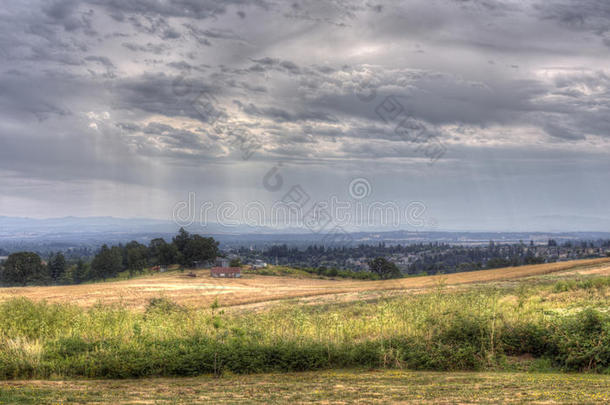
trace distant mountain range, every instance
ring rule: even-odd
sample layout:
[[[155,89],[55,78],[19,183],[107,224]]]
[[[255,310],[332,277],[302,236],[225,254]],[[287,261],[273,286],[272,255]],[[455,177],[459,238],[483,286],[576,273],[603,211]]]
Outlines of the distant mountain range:
[[[71,217],[44,219],[9,217],[0,217],[0,246],[45,246],[50,248],[72,246],[98,246],[105,242],[110,244],[135,240],[145,243],[156,237],[171,238],[181,227],[170,220],[135,218],[130,219],[110,217]],[[610,220],[585,217],[550,216],[533,217],[518,223],[525,225],[517,232],[500,232],[490,229],[481,228],[427,231],[373,229],[350,233],[349,238],[352,243],[412,243],[435,241],[447,243],[476,244],[487,243],[491,240],[508,243],[533,240],[539,243],[552,238],[560,240],[593,239],[610,239]],[[214,236],[223,246],[263,246],[281,243],[293,245],[324,244],[329,240],[324,232],[315,233],[302,229],[277,230],[269,227],[254,227],[243,225],[229,227],[214,223],[208,223],[205,227],[198,224],[185,227],[190,232]]]
[[[44,237],[45,238],[64,237],[70,235],[90,235],[97,234],[124,235],[149,233],[153,234],[176,233],[181,226],[169,220],[138,218],[94,217],[69,217],[42,219],[0,216],[0,240],[4,238],[19,238],[23,239]],[[197,224],[184,227],[192,232],[215,234],[231,234],[272,232],[271,228],[257,227],[252,227],[244,225],[234,226],[224,226],[214,223],[209,223],[204,226]]]
[[[500,218],[490,218],[480,221],[475,221],[465,218],[458,218],[439,221],[440,225],[444,230],[471,231],[532,232],[610,232],[610,219],[601,217],[565,215],[539,215],[537,216],[530,216],[511,218],[504,217]]]

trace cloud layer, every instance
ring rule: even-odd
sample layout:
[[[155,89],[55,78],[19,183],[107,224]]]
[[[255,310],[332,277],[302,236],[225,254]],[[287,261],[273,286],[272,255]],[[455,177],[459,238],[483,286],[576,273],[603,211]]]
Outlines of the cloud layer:
[[[260,184],[266,172],[281,161],[287,183],[303,184],[315,198],[326,199],[331,192],[346,193],[350,179],[364,176],[372,182],[377,200],[423,200],[439,220],[456,225],[512,217],[516,228],[520,217],[545,214],[609,216],[607,182],[610,148],[610,4],[605,0],[519,1],[472,0],[348,1],[138,0],[110,1],[86,0],[26,1],[8,3],[0,13],[0,180],[0,215],[53,216],[68,214],[167,217],[174,203],[195,190],[215,200],[274,202],[283,195],[265,190]],[[431,141],[445,148],[442,157],[430,164]]]

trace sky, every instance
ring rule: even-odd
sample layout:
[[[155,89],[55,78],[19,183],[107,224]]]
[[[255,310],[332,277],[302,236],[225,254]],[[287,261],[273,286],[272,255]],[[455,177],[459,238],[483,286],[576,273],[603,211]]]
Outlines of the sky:
[[[519,230],[534,218],[547,217],[575,221],[585,217],[587,225],[610,217],[610,3],[606,0],[509,1],[481,0],[348,1],[196,0],[23,0],[3,3],[0,18],[0,215],[29,217],[104,216],[170,219],[183,207],[200,216],[204,209],[243,222],[253,203],[269,209],[276,203],[297,196],[308,203],[336,199],[356,210],[376,204],[396,204],[405,215],[395,227],[412,227],[408,212],[413,203],[424,211],[424,226],[433,229],[480,229]]]

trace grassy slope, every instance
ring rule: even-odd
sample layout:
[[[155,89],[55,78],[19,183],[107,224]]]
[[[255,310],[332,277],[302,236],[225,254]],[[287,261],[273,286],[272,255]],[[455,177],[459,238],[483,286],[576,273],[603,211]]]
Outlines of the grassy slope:
[[[205,376],[192,378],[89,381],[16,381],[0,383],[0,403],[144,403],[259,402],[299,403],[320,401],[377,403],[398,402],[489,402],[590,403],[610,401],[610,377],[606,375],[580,374],[541,374],[522,371],[549,370],[546,363],[530,358],[508,357],[500,363],[491,365],[490,370],[512,370],[521,372],[452,373],[410,372],[399,370],[366,371],[362,370],[242,375],[227,375],[219,380]],[[438,284],[431,294],[395,296],[367,301],[363,294],[357,302],[331,303],[305,308],[298,302],[287,302],[280,307],[259,313],[243,313],[229,316],[224,320],[227,324],[258,331],[263,339],[291,339],[301,335],[332,342],[345,337],[349,340],[405,333],[407,325],[429,312],[425,305],[438,306],[446,322],[457,319],[447,310],[457,307],[474,314],[469,306],[480,299],[479,310],[487,311],[492,303],[507,321],[542,316],[546,318],[574,314],[589,306],[605,312],[610,302],[609,266],[581,265],[568,271],[548,274],[547,268],[538,275],[519,280],[495,282],[486,286],[464,286],[457,290],[446,290]],[[161,336],[184,333],[172,330],[183,324],[181,315],[168,324],[165,314],[147,320],[121,311],[115,314],[126,323],[104,331],[89,327],[90,337],[95,339],[99,333],[124,334],[127,342],[133,338],[128,330],[138,323],[142,326],[142,333]],[[86,326],[90,323],[82,318],[78,323]],[[208,316],[203,309],[201,322]],[[78,333],[78,326],[69,325]],[[335,322],[341,320],[340,328]]]
[[[163,273],[121,281],[70,286],[0,288],[0,301],[16,297],[24,297],[37,301],[44,300],[51,302],[76,304],[82,307],[91,307],[99,303],[106,304],[114,304],[119,303],[130,308],[143,309],[150,298],[163,296],[178,303],[194,307],[207,307],[216,300],[223,306],[231,306],[269,302],[277,300],[338,294],[351,294],[369,291],[392,291],[434,287],[440,283],[452,285],[504,280],[544,274],[586,266],[608,265],[610,258],[584,260],[459,273],[445,275],[416,277],[393,280],[374,281],[338,280],[307,278],[300,272],[295,270],[286,277],[247,275],[240,279],[222,279],[209,277],[209,271],[202,270],[196,272],[199,277],[191,278],[180,272]]]
[[[317,372],[229,376],[219,379],[205,376],[193,378],[107,381],[41,381],[0,383],[0,404],[27,404],[130,403],[134,404],[211,403],[381,403],[488,403],[492,402],[519,403],[608,403],[610,399],[609,376],[564,374],[485,373],[453,373],[411,372],[392,370],[376,371],[340,370]]]

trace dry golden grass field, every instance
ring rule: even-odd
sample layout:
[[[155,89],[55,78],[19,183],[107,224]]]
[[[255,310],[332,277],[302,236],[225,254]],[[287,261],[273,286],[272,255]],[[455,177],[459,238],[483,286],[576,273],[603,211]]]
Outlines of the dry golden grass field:
[[[90,307],[98,303],[118,303],[134,309],[143,309],[151,297],[165,297],[177,303],[194,307],[208,306],[217,299],[219,304],[224,307],[249,305],[254,306],[284,299],[314,297],[333,299],[339,301],[358,299],[359,295],[380,292],[423,289],[436,286],[440,284],[451,286],[470,283],[481,283],[514,279],[563,271],[583,272],[604,274],[610,272],[610,258],[602,258],[468,272],[443,275],[414,277],[394,280],[372,281],[361,281],[341,279],[336,280],[330,279],[266,276],[247,274],[239,279],[211,278],[208,270],[195,271],[197,277],[190,277],[186,274],[178,271],[120,281],[68,286],[0,288],[0,301],[16,297],[25,297],[36,301],[45,300],[49,302],[68,302],[84,307]]]

